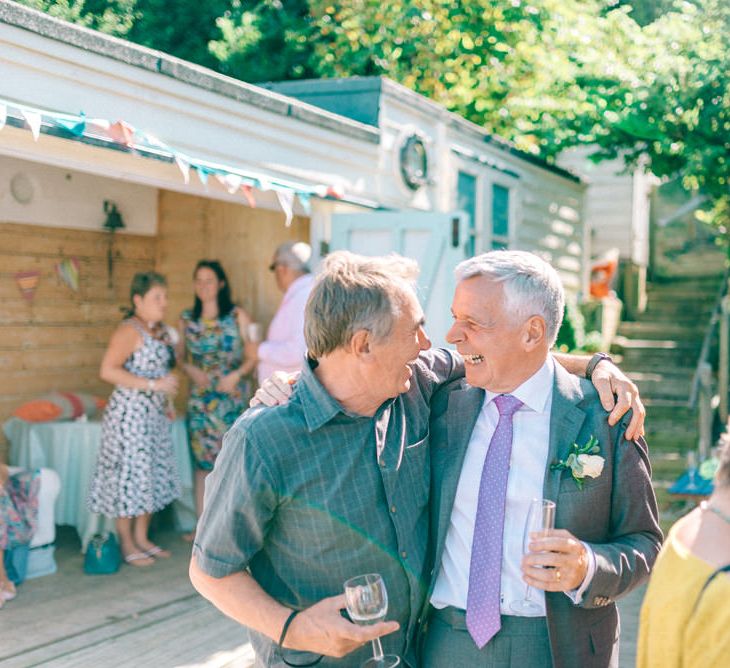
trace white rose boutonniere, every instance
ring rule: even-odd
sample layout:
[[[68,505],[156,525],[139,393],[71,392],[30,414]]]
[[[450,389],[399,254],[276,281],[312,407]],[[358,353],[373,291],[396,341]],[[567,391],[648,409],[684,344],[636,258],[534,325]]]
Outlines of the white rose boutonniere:
[[[580,446],[576,443],[573,444],[571,452],[565,460],[558,460],[551,465],[551,470],[556,470],[569,469],[573,478],[579,489],[583,489],[584,482],[586,477],[592,478],[596,478],[600,476],[603,470],[605,462],[605,458],[597,454],[600,452],[600,446],[598,441],[592,434],[588,441],[584,446]]]

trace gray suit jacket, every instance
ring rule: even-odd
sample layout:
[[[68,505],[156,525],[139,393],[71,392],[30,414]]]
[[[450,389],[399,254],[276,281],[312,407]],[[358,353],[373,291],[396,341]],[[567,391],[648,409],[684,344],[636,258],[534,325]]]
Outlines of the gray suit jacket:
[[[619,623],[615,600],[630,591],[647,578],[660,548],[662,535],[658,525],[656,499],[651,485],[649,461],[646,442],[628,442],[624,437],[630,414],[612,428],[608,426],[607,415],[592,384],[569,374],[556,364],[551,413],[549,454],[545,472],[543,497],[556,501],[556,528],[564,528],[592,546],[596,556],[596,572],[579,605],[575,606],[563,592],[546,592],[547,621],[554,667],[559,668],[617,666]],[[458,381],[442,389],[432,400],[431,426],[432,468],[431,548],[433,566],[428,598],[433,590],[449,526],[451,512],[467,446],[485,396],[484,391]],[[574,443],[585,444],[592,434],[598,439],[605,462],[603,473],[596,479],[586,478],[583,490],[578,489],[568,470],[551,470],[551,464],[567,457]]]

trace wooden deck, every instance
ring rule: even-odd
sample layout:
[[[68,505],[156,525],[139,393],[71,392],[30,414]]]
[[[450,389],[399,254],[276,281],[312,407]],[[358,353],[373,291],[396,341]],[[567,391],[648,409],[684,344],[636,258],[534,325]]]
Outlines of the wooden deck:
[[[195,592],[189,582],[187,572],[190,548],[176,533],[165,531],[155,534],[156,541],[173,551],[173,557],[144,569],[125,566],[114,576],[88,576],[83,573],[79,539],[71,528],[63,527],[58,530],[56,556],[59,569],[55,575],[29,580],[20,587],[18,597],[0,610],[0,667],[5,668],[29,668],[33,666],[48,666],[54,668],[118,668],[148,666],[159,668],[249,668],[253,663],[253,655],[245,629],[222,615]]]
[[[245,629],[225,617],[193,591],[188,579],[187,570],[190,547],[175,532],[157,532],[155,539],[173,551],[173,557],[145,569],[124,566],[117,574],[109,576],[88,576],[83,573],[79,539],[71,528],[63,527],[58,530],[56,555],[59,569],[57,574],[28,581],[19,588],[19,597],[0,610],[0,668],[30,668],[38,665],[56,668],[137,668],[149,666],[156,668],[251,668],[253,656]],[[634,666],[639,610],[645,587],[641,587],[621,601],[621,666]]]

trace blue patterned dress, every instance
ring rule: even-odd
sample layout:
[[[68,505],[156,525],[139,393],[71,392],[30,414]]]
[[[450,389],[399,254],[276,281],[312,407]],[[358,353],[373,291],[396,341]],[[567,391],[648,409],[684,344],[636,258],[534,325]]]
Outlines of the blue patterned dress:
[[[236,310],[234,309],[223,318],[193,320],[191,309],[184,311],[182,317],[186,349],[193,365],[204,371],[211,379],[211,385],[204,389],[191,384],[187,408],[187,421],[189,438],[194,459],[197,468],[211,471],[221,447],[224,434],[247,407],[249,388],[247,381],[242,380],[231,394],[217,391],[217,385],[221,378],[240,367],[243,360],[243,344],[240,336]]]

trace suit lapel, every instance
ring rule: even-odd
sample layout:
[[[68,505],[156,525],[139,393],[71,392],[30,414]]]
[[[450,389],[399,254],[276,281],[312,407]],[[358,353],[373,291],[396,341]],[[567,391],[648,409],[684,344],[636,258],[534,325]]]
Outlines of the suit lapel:
[[[543,493],[545,498],[557,501],[562,470],[551,470],[551,465],[559,460],[565,460],[577,438],[581,428],[586,418],[585,412],[576,405],[584,398],[578,380],[566,372],[559,364],[555,364],[555,373],[551,408],[549,453],[546,464]]]
[[[443,469],[440,476],[439,502],[438,507],[439,516],[437,542],[437,556],[439,561],[448,529],[449,523],[459,479],[468,444],[483,403],[485,394],[482,389],[470,387],[452,392],[449,398],[447,414],[447,441],[448,445],[445,458],[441,463]]]

